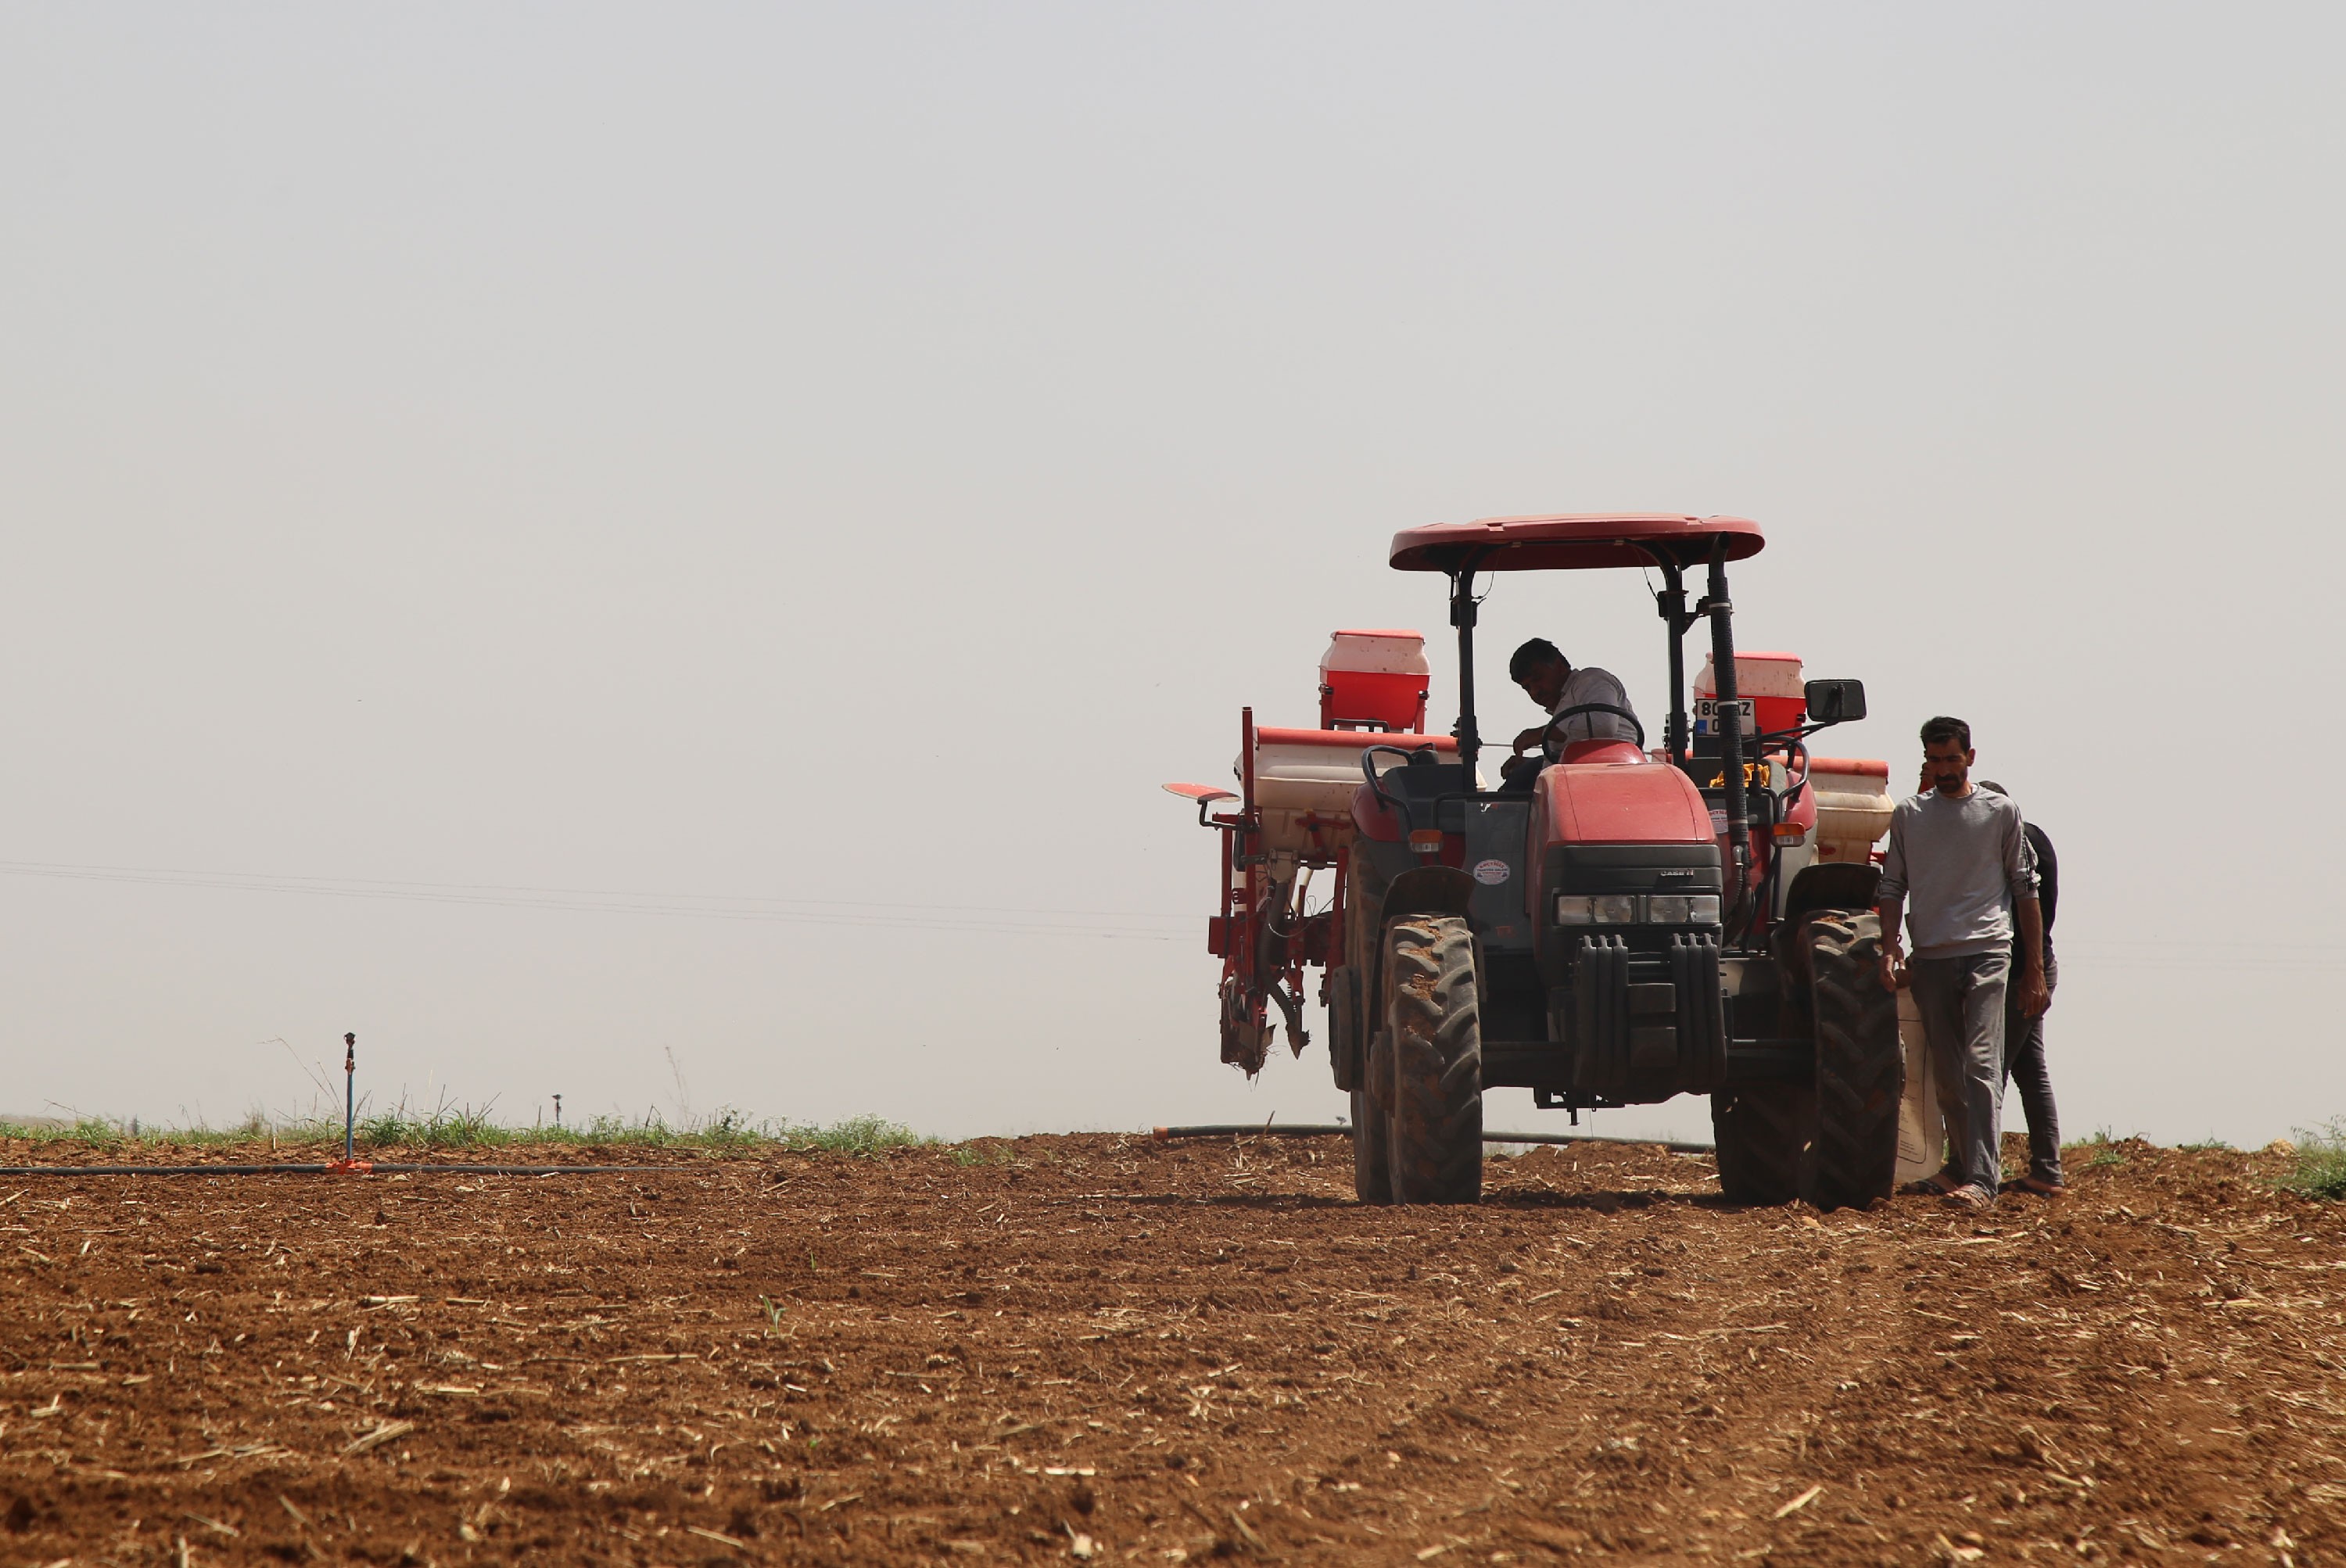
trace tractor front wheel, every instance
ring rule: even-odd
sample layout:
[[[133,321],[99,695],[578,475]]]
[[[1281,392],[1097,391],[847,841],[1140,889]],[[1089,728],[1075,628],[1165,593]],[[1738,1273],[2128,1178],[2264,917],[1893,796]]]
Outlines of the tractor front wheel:
[[[1760,1082],[1719,1091],[1712,1099],[1719,1174],[1723,1193],[1733,1202],[1774,1205],[1801,1198],[1820,1208],[1864,1207],[1892,1193],[1905,1064],[1898,1033],[1895,995],[1880,985],[1880,920],[1871,911],[1826,911],[1810,917],[1799,936],[1806,953],[1808,1011],[1813,1020],[1815,1074],[1813,1083]]]
[[[1730,1202],[1774,1207],[1790,1202],[1800,1194],[1801,1176],[1815,1115],[1816,1095],[1810,1084],[1783,1082],[1761,1082],[1719,1091],[1711,1095],[1716,1161],[1722,1193]]]
[[[1388,1155],[1393,1200],[1402,1204],[1456,1204],[1479,1202],[1483,1158],[1478,984],[1473,935],[1465,920],[1452,916],[1416,915],[1396,920],[1386,931],[1384,965],[1393,1073],[1391,1084],[1375,1085],[1386,1093],[1391,1115]]]
[[[1830,911],[1810,917],[1809,952],[1817,1056],[1815,1130],[1802,1174],[1800,1196],[1820,1208],[1862,1207],[1892,1193],[1899,1145],[1899,1115],[1904,1090],[1904,1059],[1899,1034],[1895,993],[1880,983],[1880,918],[1872,912]]]

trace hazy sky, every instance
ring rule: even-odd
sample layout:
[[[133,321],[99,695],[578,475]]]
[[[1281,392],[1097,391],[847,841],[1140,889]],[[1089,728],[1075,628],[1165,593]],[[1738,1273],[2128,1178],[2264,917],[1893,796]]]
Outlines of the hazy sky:
[[[1396,528],[1506,512],[1621,508],[1750,514],[1771,542],[1737,577],[1739,639],[1868,683],[1875,718],[1831,743],[1911,774],[1920,718],[1952,710],[2063,854],[2052,1064],[2066,1127],[2259,1142],[2346,1109],[2338,1009],[2346,746],[2330,712],[2346,388],[2344,10],[2123,5],[9,5],[0,34],[0,1107],[178,1119],[306,1108],[351,1029],[374,1097],[639,1114],[725,1105],[800,1121],[874,1111],[943,1135],[1334,1114],[1321,1050],[1248,1081],[1216,1062],[1210,841],[1158,783],[1227,777],[1242,702],[1270,722],[1307,722],[1330,628],[1443,624],[1439,581],[1384,567]],[[1504,648],[1537,631],[1661,702],[1659,626],[1631,574],[1508,578],[1486,606],[1485,728],[1506,735],[1534,713],[1502,680]],[[1597,1117],[1610,1130],[1706,1126],[1700,1100]],[[1561,1126],[1505,1090],[1494,1125]]]

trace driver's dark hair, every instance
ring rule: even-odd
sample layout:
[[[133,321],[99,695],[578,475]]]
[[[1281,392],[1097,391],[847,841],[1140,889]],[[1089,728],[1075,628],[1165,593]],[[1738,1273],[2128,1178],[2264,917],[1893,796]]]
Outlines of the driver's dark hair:
[[[1930,718],[1921,727],[1920,737],[1924,747],[1952,740],[1966,752],[1973,748],[1971,728],[1967,723],[1958,718],[1943,715]]]
[[[1572,667],[1556,645],[1545,638],[1535,637],[1525,642],[1514,651],[1509,663],[1510,678],[1519,684],[1535,668],[1552,662],[1563,664],[1568,672]]]

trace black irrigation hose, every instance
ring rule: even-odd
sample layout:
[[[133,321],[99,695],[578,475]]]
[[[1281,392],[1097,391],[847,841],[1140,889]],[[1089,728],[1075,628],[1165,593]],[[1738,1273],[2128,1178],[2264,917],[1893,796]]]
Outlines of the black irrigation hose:
[[[380,1175],[435,1174],[531,1176],[596,1174],[681,1174],[702,1168],[697,1165],[570,1165],[539,1166],[382,1162],[369,1164],[364,1171],[350,1171],[324,1163],[81,1166],[65,1165],[0,1166],[0,1177],[76,1176],[237,1176],[277,1175],[373,1174]],[[1350,1136],[1352,1129],[1341,1124],[1219,1125],[1153,1128],[1153,1136],[1159,1141],[1219,1136]],[[1485,1132],[1483,1142],[1498,1145],[1537,1145],[1613,1144],[1653,1147],[1681,1154],[1714,1153],[1711,1144],[1600,1135]]]
[[[1707,1142],[1691,1142],[1589,1134],[1484,1132],[1483,1141],[1487,1144],[1525,1145],[1620,1144],[1660,1148],[1672,1153],[1713,1154],[1715,1145]],[[1351,1136],[1352,1128],[1344,1125],[1214,1125],[1153,1128],[1153,1136],[1159,1141],[1183,1138],[1260,1135],[1281,1136]]]
[[[342,1171],[333,1166],[316,1163],[277,1163],[259,1165],[209,1165],[37,1166],[0,1167],[0,1177],[57,1176],[226,1176],[434,1173],[532,1176],[579,1174],[664,1174],[694,1170],[698,1166],[640,1165],[564,1166],[518,1166],[457,1164],[372,1163],[365,1171]]]

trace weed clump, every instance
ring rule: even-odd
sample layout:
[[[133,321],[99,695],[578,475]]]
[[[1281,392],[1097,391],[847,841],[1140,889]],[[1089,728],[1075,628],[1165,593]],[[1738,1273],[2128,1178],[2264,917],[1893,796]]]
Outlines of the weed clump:
[[[777,1139],[793,1150],[806,1150],[862,1157],[874,1157],[894,1148],[918,1146],[934,1142],[898,1124],[872,1115],[849,1118],[825,1126],[794,1125],[780,1129]]]
[[[2346,1196],[2346,1118],[2334,1118],[2321,1128],[2297,1130],[2294,1167],[2279,1184],[2283,1189],[2301,1196],[2317,1199],[2336,1199]]]
[[[368,1152],[446,1150],[484,1151],[555,1145],[591,1148],[666,1148],[699,1150],[719,1156],[750,1155],[775,1149],[867,1157],[937,1141],[874,1115],[854,1117],[825,1125],[757,1121],[741,1110],[727,1106],[711,1115],[672,1122],[654,1110],[638,1121],[607,1113],[557,1125],[510,1125],[494,1115],[494,1103],[474,1106],[443,1099],[437,1105],[417,1106],[403,1099],[391,1107],[371,1111],[362,1099],[352,1131],[354,1145]],[[273,1117],[256,1112],[227,1129],[207,1125],[155,1126],[85,1117],[72,1124],[0,1121],[0,1139],[120,1152],[136,1148],[225,1148],[247,1145],[265,1138],[273,1148],[340,1153],[345,1133],[342,1117],[321,1115]]]
[[[2119,1138],[2107,1125],[2096,1129],[2088,1138],[2064,1144],[2063,1148],[2066,1163],[2088,1168],[2119,1166],[2128,1163],[2119,1145],[2129,1140]]]

